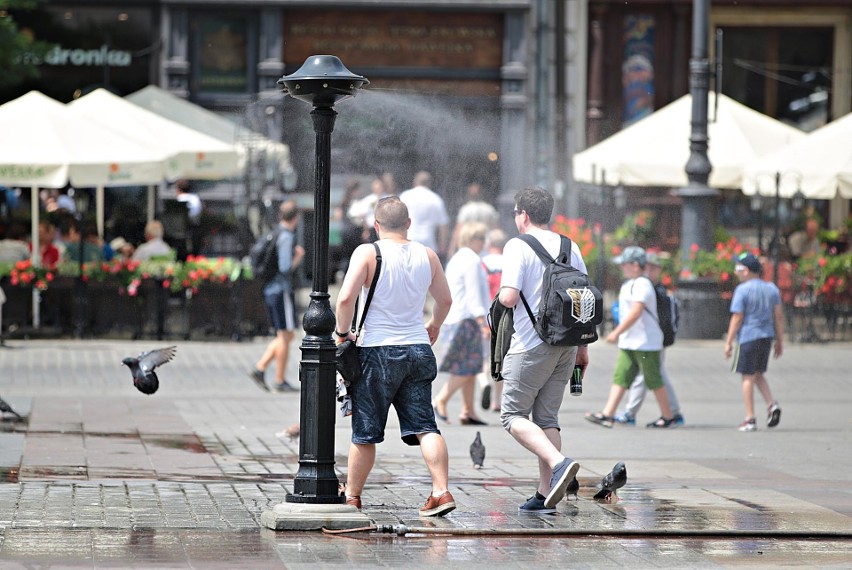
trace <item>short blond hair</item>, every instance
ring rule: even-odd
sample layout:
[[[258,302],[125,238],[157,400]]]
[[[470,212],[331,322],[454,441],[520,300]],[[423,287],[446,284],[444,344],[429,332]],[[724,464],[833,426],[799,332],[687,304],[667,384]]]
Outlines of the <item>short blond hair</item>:
[[[471,242],[477,239],[481,239],[485,241],[488,228],[484,223],[478,222],[469,222],[464,224],[463,224],[459,232],[458,241],[459,247],[470,247]]]

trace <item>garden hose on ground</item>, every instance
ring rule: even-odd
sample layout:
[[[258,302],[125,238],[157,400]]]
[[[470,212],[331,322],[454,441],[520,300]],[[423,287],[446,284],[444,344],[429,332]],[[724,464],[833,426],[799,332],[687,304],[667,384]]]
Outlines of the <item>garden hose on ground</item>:
[[[647,538],[652,538],[753,539],[766,539],[775,538],[805,540],[852,540],[852,530],[794,530],[772,529],[679,529],[666,530],[658,529],[578,529],[536,528],[532,529],[510,528],[505,529],[491,528],[457,528],[411,527],[404,525],[371,525],[357,528],[334,530],[323,528],[323,533],[336,535],[363,532],[375,532],[381,534],[395,534],[399,536],[406,536],[412,534],[421,535],[482,536],[565,536]]]

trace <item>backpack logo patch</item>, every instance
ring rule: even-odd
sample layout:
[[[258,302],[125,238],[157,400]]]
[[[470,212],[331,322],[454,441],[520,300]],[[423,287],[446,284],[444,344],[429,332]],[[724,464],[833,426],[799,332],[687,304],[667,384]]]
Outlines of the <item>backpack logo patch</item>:
[[[585,324],[593,320],[595,316],[595,311],[596,299],[594,293],[587,287],[582,289],[568,289],[566,291],[572,300],[572,316],[577,322]]]

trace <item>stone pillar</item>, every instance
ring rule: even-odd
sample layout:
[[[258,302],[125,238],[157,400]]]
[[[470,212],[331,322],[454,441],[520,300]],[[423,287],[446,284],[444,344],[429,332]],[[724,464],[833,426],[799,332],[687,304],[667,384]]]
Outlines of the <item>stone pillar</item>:
[[[604,97],[604,83],[603,78],[604,74],[603,63],[604,38],[603,27],[606,8],[601,6],[596,6],[592,10],[589,27],[590,62],[588,75],[589,79],[588,88],[586,139],[586,145],[591,146],[601,141]]]
[[[259,25],[257,74],[259,98],[263,100],[268,99],[283,101],[283,97],[280,87],[276,82],[284,74],[283,49],[283,10],[279,7],[266,7],[261,9]]]
[[[189,32],[189,17],[187,9],[165,5],[162,10],[162,26],[167,38],[165,49],[161,51],[161,86],[178,96],[187,99],[190,94]]]
[[[506,213],[513,204],[514,194],[529,183],[529,161],[531,157],[527,150],[527,137],[526,114],[528,99],[526,92],[527,85],[526,46],[526,33],[523,14],[512,12],[505,15],[504,50],[504,63],[500,70],[502,84],[501,107],[501,123],[502,129],[500,157],[500,169],[501,187],[497,207],[503,220],[511,221]],[[513,225],[510,230],[515,231]]]

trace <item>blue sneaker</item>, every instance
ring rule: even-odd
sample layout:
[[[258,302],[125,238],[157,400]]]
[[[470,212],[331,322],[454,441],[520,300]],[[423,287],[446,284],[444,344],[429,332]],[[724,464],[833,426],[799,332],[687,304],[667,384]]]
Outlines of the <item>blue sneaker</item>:
[[[624,425],[634,426],[636,425],[636,421],[634,417],[632,417],[625,413],[613,417],[613,422]]]
[[[557,512],[555,508],[547,508],[544,503],[544,498],[540,498],[533,494],[524,504],[519,507],[519,512],[527,514],[553,514]]]
[[[566,490],[569,484],[575,477],[580,467],[579,463],[569,458],[566,458],[554,468],[550,483],[551,488],[544,501],[544,506],[548,508],[553,508],[565,496]]]
[[[673,417],[673,421],[674,425],[679,427],[685,425],[684,417],[680,414],[675,414]]]

